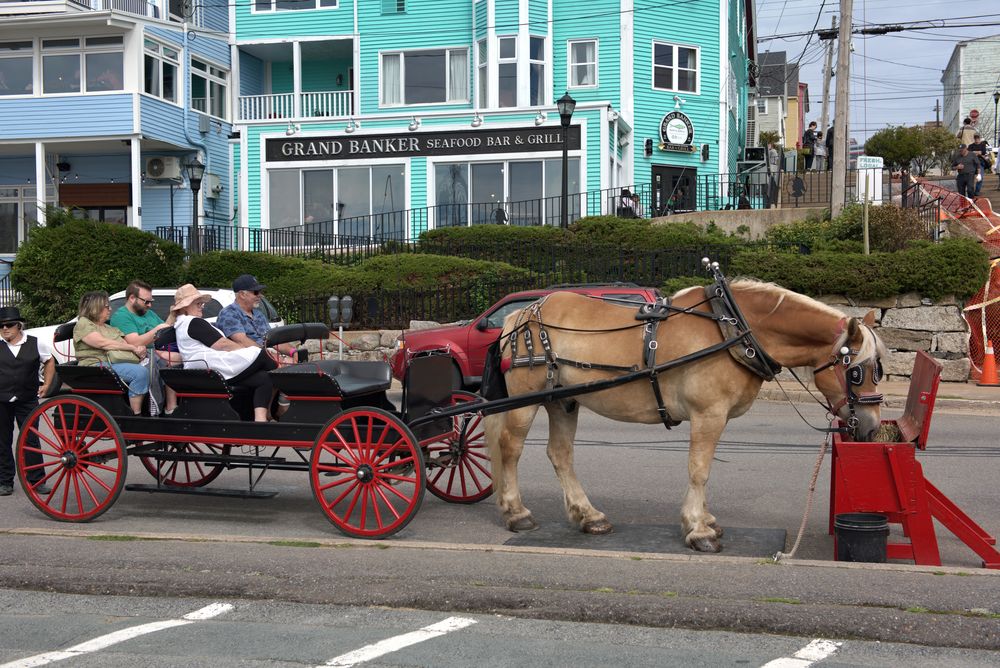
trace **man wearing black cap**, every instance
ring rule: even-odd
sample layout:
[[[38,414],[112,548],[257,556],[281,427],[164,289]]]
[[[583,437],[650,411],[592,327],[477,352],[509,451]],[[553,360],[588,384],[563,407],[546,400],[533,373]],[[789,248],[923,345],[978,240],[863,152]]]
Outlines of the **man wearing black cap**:
[[[17,307],[1,307],[0,312],[0,415],[0,496],[10,496],[13,492],[13,481],[15,473],[15,460],[13,454],[13,437],[15,422],[20,430],[27,416],[38,404],[38,398],[45,395],[54,377],[54,365],[49,344],[23,332],[24,321]],[[37,494],[49,494],[49,488],[41,481],[44,473],[40,468],[23,473]],[[25,451],[25,459],[29,467],[42,465],[42,457],[36,452]],[[37,436],[31,435],[28,442],[38,448]],[[44,372],[44,382],[40,382],[39,368]]]
[[[958,193],[970,199],[974,197],[975,180],[979,167],[979,158],[971,153],[966,144],[961,144],[959,148],[959,152],[953,162],[953,167],[956,171],[956,184]]]
[[[988,158],[987,157],[989,149],[988,143],[984,141],[979,133],[974,134],[974,141],[968,147],[970,153],[978,158],[979,162],[978,173],[974,186],[974,192],[976,196],[979,196],[987,172],[989,168]]]
[[[254,275],[244,274],[235,279],[232,285],[235,296],[235,301],[221,310],[215,323],[227,338],[245,347],[263,347],[265,337],[270,328],[267,318],[259,307],[261,302],[261,292],[267,287],[259,283]],[[279,352],[290,355],[295,352],[294,346],[287,344],[278,345]]]

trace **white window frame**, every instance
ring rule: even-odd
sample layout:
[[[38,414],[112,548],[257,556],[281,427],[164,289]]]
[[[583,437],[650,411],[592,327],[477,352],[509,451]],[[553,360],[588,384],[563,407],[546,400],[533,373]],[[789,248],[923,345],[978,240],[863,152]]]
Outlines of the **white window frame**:
[[[339,0],[313,0],[314,6],[297,9],[277,9],[277,0],[269,0],[270,7],[266,9],[258,9],[258,0],[250,0],[251,15],[258,13],[265,14],[281,12],[292,12],[311,11],[335,9],[339,8]],[[304,5],[309,0],[302,0]]]
[[[768,114],[768,101],[766,97],[761,97],[756,100],[756,104],[755,106],[758,114]],[[763,108],[761,107],[763,103]]]
[[[700,77],[702,69],[702,60],[700,46],[675,43],[662,40],[653,40],[651,47],[651,60],[650,81],[652,90],[671,92],[693,95],[700,95]],[[673,49],[673,64],[670,68],[674,73],[673,80],[674,88],[660,88],[655,85],[655,72],[658,67],[655,63],[655,52],[657,46],[667,46]],[[689,68],[679,68],[677,48],[689,49],[695,51],[697,62],[696,68],[693,70],[695,74],[695,91],[683,90],[676,87],[679,78],[677,74],[678,70],[693,71]]]
[[[520,89],[520,72],[517,71],[518,35],[498,35],[496,39],[497,49],[497,58],[496,101],[497,108],[515,108],[519,106],[518,92]],[[513,105],[504,107],[500,102],[501,98],[500,91],[500,68],[504,65],[511,65],[512,63],[515,67],[515,104]],[[501,57],[501,42],[508,39],[514,41],[514,56],[505,58]]]
[[[595,38],[587,38],[585,39],[573,39],[567,41],[567,88],[580,89],[590,89],[599,87],[599,39]],[[579,63],[573,60],[573,46],[576,44],[588,43],[589,42],[594,44],[594,60],[592,64],[594,73],[594,84],[573,84],[573,74],[577,66],[586,65],[590,63]]]
[[[548,91],[546,71],[547,62],[545,58],[547,47],[547,38],[542,35],[529,35],[528,39],[529,43],[528,56],[528,99],[524,101],[530,106],[546,106],[547,102]],[[532,92],[531,87],[531,67],[535,65],[541,65],[541,71],[542,93],[540,100],[533,104],[530,98]],[[531,43],[535,40],[541,40],[542,44],[541,51],[542,55],[541,59],[533,59],[530,57],[531,51]]]
[[[445,46],[443,47],[385,51],[379,52],[379,108],[396,108],[413,106],[420,107],[466,104],[470,103],[470,94],[468,76],[465,83],[465,97],[456,99],[446,99],[451,88],[451,67],[450,63],[453,52],[464,52],[466,59],[466,74],[468,75],[469,67],[471,60],[471,54],[469,46]],[[406,54],[445,51],[445,100],[440,102],[416,103],[407,103],[406,98]],[[384,98],[384,60],[386,56],[400,56],[399,72],[401,101],[397,103],[386,102]]]
[[[191,110],[224,121],[228,122],[228,117],[231,112],[229,96],[230,91],[229,84],[230,73],[225,67],[206,59],[190,55],[190,70],[187,85],[191,93]],[[212,106],[211,87],[212,83],[220,84],[223,88],[221,96],[226,106],[226,113],[225,117],[215,115],[211,113]],[[198,76],[206,80],[205,111],[195,108],[193,95],[194,89],[192,78]],[[202,70],[194,67],[195,61],[205,65],[208,69]],[[223,74],[219,75],[212,71],[213,69]]]
[[[489,108],[489,42],[486,37],[476,41],[476,54],[477,58],[476,69],[477,76],[476,85],[476,108]]]
[[[39,50],[40,54],[38,83],[39,87],[38,94],[45,97],[90,94],[119,94],[126,91],[125,81],[126,69],[124,35],[91,35],[60,37],[47,37],[39,40]],[[86,86],[87,82],[86,55],[91,54],[108,54],[119,52],[122,56],[122,88],[112,90],[88,91]],[[78,69],[80,74],[79,91],[52,93],[46,93],[44,89],[44,62],[47,55],[51,56],[66,55],[77,55],[79,59]],[[76,39],[78,42],[77,46],[55,47],[45,48],[45,41]],[[87,39],[117,38],[122,40],[121,44],[95,45],[91,46],[87,44]]]
[[[181,107],[182,93],[182,82],[183,72],[180,61],[180,49],[174,46],[145,37],[143,47],[143,72],[141,92],[146,95]],[[159,94],[152,94],[145,90],[145,57],[153,58],[157,63],[157,74],[159,82]],[[163,96],[163,71],[164,63],[175,66],[174,89],[174,100]],[[164,53],[163,49],[170,49],[178,55],[173,59]],[[151,45],[157,46],[155,51],[151,50]]]

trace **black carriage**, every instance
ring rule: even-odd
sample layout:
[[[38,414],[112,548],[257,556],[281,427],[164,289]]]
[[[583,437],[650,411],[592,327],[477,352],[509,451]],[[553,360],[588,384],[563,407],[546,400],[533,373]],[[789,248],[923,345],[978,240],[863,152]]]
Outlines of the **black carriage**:
[[[129,407],[126,386],[108,366],[58,365],[59,378],[70,389],[43,402],[27,419],[17,441],[17,457],[21,483],[33,504],[54,520],[81,522],[93,520],[115,503],[122,490],[258,498],[276,494],[258,488],[262,475],[270,470],[307,471],[312,492],[328,519],[342,532],[354,537],[384,538],[404,528],[419,509],[425,489],[451,503],[474,503],[490,496],[492,487],[480,417],[456,407],[481,400],[475,395],[453,390],[448,357],[431,354],[412,359],[399,408],[388,399],[391,377],[388,363],[311,358],[300,346],[297,362],[270,372],[275,388],[289,399],[289,408],[276,422],[253,422],[248,389],[233,385],[209,368],[167,368],[159,371],[164,383],[178,393],[179,406],[171,416],[133,415]],[[269,332],[267,346],[318,339],[321,351],[330,331],[324,324],[312,323],[282,326]],[[242,489],[223,489],[209,486],[223,471],[245,469],[248,483]],[[128,455],[136,456],[154,480],[149,483],[126,483]],[[57,329],[55,343],[72,337],[72,322]],[[174,331],[169,327],[157,338],[157,347],[166,350]],[[43,470],[42,483],[27,483],[27,471]],[[449,414],[440,418],[430,413],[443,408]]]

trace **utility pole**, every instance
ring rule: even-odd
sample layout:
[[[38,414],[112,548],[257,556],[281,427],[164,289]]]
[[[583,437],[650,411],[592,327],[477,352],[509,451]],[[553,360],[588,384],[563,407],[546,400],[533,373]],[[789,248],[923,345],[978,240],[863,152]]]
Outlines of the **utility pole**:
[[[941,127],[940,118],[940,100],[936,100],[934,109],[935,113],[935,127]]]
[[[829,108],[830,86],[832,75],[833,45],[833,40],[829,40],[827,46],[826,60],[824,72],[823,95],[820,130],[826,134],[829,125]],[[831,31],[836,29],[836,15],[831,18]],[[828,156],[829,160],[833,156]]]
[[[850,138],[849,131],[850,49],[852,22],[853,0],[840,0],[840,23],[838,39],[838,51],[835,116],[834,127],[832,191],[831,212],[835,218],[840,213],[844,206],[846,195],[846,184],[849,142]]]

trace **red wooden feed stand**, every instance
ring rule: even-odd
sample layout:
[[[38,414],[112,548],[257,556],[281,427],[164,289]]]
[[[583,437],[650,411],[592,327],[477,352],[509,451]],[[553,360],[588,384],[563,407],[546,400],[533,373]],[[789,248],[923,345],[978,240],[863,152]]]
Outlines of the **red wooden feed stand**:
[[[834,519],[837,514],[864,512],[885,514],[890,523],[901,524],[906,540],[897,541],[891,536],[887,548],[887,559],[911,560],[918,565],[942,565],[932,518],[936,519],[982,558],[984,568],[1000,569],[1000,553],[993,547],[997,541],[970,518],[954,503],[924,477],[921,464],[916,460],[915,452],[926,448],[931,417],[940,380],[941,364],[923,352],[917,352],[904,414],[898,421],[883,421],[896,424],[902,434],[900,442],[854,442],[835,432],[833,439],[829,532],[834,535]]]

